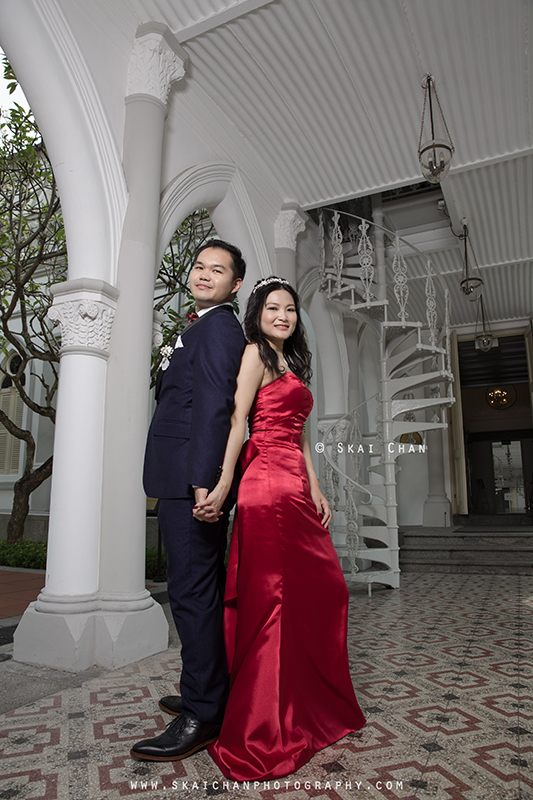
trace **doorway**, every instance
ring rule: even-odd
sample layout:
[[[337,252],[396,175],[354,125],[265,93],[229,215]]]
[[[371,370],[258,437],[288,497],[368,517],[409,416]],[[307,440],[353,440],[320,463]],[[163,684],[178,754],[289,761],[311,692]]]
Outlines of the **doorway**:
[[[460,378],[460,390],[466,462],[466,477],[469,514],[498,515],[524,514],[533,507],[533,428],[529,369],[525,335],[499,336],[488,353],[480,351],[473,340],[458,341],[458,355]]]
[[[494,434],[471,436],[467,444],[467,455],[469,494],[469,507],[472,514],[520,514],[533,510],[533,439],[530,432],[516,432],[510,435],[506,433],[494,439]]]
[[[501,442],[492,442],[492,454],[494,469],[495,503],[496,513],[517,513],[526,511],[526,504],[521,442],[505,440]]]

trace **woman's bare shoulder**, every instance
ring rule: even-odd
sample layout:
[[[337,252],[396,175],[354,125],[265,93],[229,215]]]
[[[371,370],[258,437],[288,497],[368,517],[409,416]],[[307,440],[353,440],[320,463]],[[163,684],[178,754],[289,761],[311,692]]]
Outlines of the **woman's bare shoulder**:
[[[243,354],[243,358],[245,357],[250,360],[261,361],[258,344],[254,343],[247,343],[244,350]]]
[[[263,379],[264,370],[264,366],[261,360],[256,345],[248,345],[243,354],[239,371],[237,378],[237,384],[235,396],[235,413],[244,409],[243,413],[247,416],[255,395],[259,388]]]
[[[243,354],[241,364],[246,366],[246,368],[251,369],[257,369],[261,366],[263,366],[263,362],[262,362],[257,344],[253,343],[248,343],[245,348]]]

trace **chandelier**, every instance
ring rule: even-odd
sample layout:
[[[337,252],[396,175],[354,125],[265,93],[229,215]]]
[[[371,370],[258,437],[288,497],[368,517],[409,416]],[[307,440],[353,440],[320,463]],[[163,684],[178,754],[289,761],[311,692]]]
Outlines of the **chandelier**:
[[[424,178],[429,182],[435,184],[440,183],[448,174],[452,157],[455,151],[441,107],[432,76],[428,74],[424,79],[422,85],[425,90],[421,126],[418,149],[418,157]],[[423,142],[426,116],[426,109],[429,109],[429,138]],[[434,99],[437,106],[440,117],[434,113]]]
[[[464,245],[462,278],[461,283],[461,290],[468,300],[475,303],[481,296],[483,288],[483,282],[477,261],[469,238],[469,234],[466,219],[463,219],[463,233],[462,237]],[[469,260],[469,247],[471,251],[474,259],[476,274],[472,272]]]

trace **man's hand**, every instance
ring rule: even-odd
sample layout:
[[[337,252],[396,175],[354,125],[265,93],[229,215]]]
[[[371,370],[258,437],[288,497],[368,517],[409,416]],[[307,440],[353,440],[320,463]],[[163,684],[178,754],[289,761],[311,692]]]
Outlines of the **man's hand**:
[[[196,504],[193,509],[193,516],[199,521],[203,521],[212,523],[217,521],[222,512],[217,509],[216,506],[210,503],[206,503],[206,499],[208,495],[208,489],[197,486],[194,490]]]
[[[198,521],[216,522],[222,514],[222,507],[230,488],[230,484],[225,480],[224,476],[221,475],[217,484],[213,490],[208,494],[207,489],[195,489],[196,504],[193,510],[193,515]]]

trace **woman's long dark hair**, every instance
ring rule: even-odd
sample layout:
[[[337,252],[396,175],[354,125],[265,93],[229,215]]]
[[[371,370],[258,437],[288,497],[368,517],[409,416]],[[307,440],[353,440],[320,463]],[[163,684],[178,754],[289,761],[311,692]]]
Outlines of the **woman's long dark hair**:
[[[278,364],[278,356],[263,333],[260,326],[261,317],[268,295],[274,291],[283,289],[289,292],[293,298],[297,316],[297,323],[294,332],[284,343],[283,354],[291,371],[308,386],[312,375],[311,362],[311,355],[307,342],[300,314],[300,301],[298,295],[291,285],[285,280],[272,276],[266,284],[264,279],[257,282],[248,301],[244,321],[244,331],[249,342],[257,345],[261,359],[267,368],[276,376],[283,374],[280,370]]]

